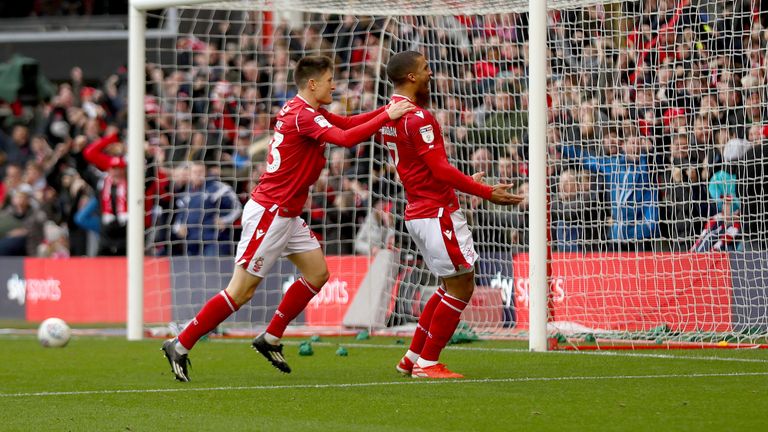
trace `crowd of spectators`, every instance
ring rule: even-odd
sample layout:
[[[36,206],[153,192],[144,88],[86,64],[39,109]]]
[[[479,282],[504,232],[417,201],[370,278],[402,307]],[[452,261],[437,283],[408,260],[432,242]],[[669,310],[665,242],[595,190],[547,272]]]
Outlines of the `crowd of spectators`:
[[[763,151],[768,123],[766,108],[768,32],[761,2],[708,0],[641,0],[549,12],[548,165],[552,248],[557,251],[740,250],[745,243],[766,245],[764,173],[767,167]],[[488,183],[507,182],[527,198],[510,211],[462,195],[480,253],[516,252],[527,249],[528,179],[528,145],[527,126],[528,23],[526,14],[494,14],[481,16],[380,18],[308,14],[304,25],[291,27],[286,21],[269,31],[258,12],[242,12],[242,19],[218,22],[200,33],[180,35],[174,46],[147,65],[146,128],[146,242],[148,255],[231,255],[242,207],[267,164],[272,122],[283,103],[296,94],[290,70],[300,57],[310,54],[333,55],[338,62],[336,98],[329,110],[343,115],[366,111],[386,103],[389,89],[382,70],[389,52],[410,49],[424,51],[434,72],[432,110],[442,127],[450,160],[466,173],[485,172]],[[126,70],[121,70],[101,81],[85,83],[81,69],[73,68],[70,81],[60,83],[55,97],[34,107],[9,106],[0,135],[0,255],[124,255],[127,214],[127,184],[125,180]],[[330,147],[328,164],[307,201],[304,218],[323,241],[328,254],[363,254],[402,243],[402,190],[384,147],[366,142],[351,150]]]
[[[77,16],[110,15],[126,15],[128,10],[128,0],[35,0],[33,1],[10,1],[0,2],[0,18],[48,17]]]

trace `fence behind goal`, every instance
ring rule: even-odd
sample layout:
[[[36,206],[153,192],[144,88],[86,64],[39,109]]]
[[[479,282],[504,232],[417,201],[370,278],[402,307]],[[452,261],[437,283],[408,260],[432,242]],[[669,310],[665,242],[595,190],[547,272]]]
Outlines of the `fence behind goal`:
[[[673,341],[703,346],[720,341],[760,342],[768,325],[765,282],[768,271],[763,180],[766,127],[765,12],[759,2],[665,0],[624,2],[549,2],[547,53],[531,52],[526,2],[423,2],[400,7],[397,2],[358,3],[222,2],[179,9],[177,37],[147,40],[146,130],[147,190],[145,254],[170,264],[161,268],[147,263],[145,281],[167,281],[145,291],[145,312],[181,324],[192,318],[204,301],[226,285],[233,267],[233,246],[238,237],[237,213],[269,161],[271,132],[276,111],[296,93],[291,68],[302,55],[324,54],[336,60],[334,103],[326,108],[346,116],[382,106],[393,91],[383,72],[390,54],[408,49],[425,53],[433,73],[431,110],[440,123],[450,161],[467,174],[484,170],[488,183],[508,183],[527,200],[507,209],[464,195],[459,198],[472,227],[479,258],[474,299],[462,318],[475,333],[496,337],[526,337],[529,322],[528,271],[528,200],[548,200],[549,336],[636,346]],[[411,328],[438,281],[427,270],[403,226],[404,195],[387,152],[380,142],[367,141],[350,150],[329,146],[327,168],[313,188],[303,218],[323,242],[332,279],[296,323],[310,331],[364,327],[395,330]],[[286,260],[277,264],[252,301],[227,321],[227,329],[254,332],[268,322],[285,288],[298,276]],[[528,108],[530,60],[547,54],[547,142],[530,142]],[[548,197],[529,197],[529,149],[546,145]],[[165,20],[163,13],[148,18]]]

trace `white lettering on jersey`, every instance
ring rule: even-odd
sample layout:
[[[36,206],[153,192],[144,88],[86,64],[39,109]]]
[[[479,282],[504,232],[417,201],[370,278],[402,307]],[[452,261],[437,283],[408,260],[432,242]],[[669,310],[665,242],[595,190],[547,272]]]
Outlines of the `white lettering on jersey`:
[[[433,142],[435,137],[434,135],[434,131],[432,125],[428,125],[423,127],[419,128],[419,131],[421,135],[424,142],[428,144]]]
[[[450,240],[452,237],[452,231],[450,230],[445,230],[444,233],[446,237]]]
[[[323,117],[325,116],[319,115],[314,118],[314,121],[321,127],[327,128],[331,128],[332,126],[329,121]]]
[[[418,111],[414,113],[416,114],[415,115],[423,119],[424,119],[424,116],[423,111]]]
[[[291,108],[289,104],[286,104],[281,108],[280,115],[285,115],[289,112]]]
[[[395,127],[389,126],[385,126],[380,129],[380,133],[383,135],[392,136],[397,137],[397,131]]]
[[[283,121],[277,121],[275,125],[275,129],[277,130],[281,130],[284,123]]]

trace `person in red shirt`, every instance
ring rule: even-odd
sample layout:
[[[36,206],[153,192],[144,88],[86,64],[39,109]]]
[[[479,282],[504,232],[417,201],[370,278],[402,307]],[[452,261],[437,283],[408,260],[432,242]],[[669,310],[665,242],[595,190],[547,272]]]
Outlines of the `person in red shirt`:
[[[105,149],[111,145],[121,141],[116,128],[113,126],[108,128],[104,136],[85,147],[82,152],[84,159],[106,174],[97,181],[93,181],[91,185],[98,191],[100,202],[101,220],[98,255],[103,256],[125,256],[127,249],[127,234],[128,212],[126,164],[125,156],[106,153]]]
[[[477,258],[467,221],[460,208],[455,190],[483,198],[499,205],[518,204],[523,198],[507,191],[513,186],[508,184],[486,185],[482,180],[485,173],[479,172],[470,177],[449,164],[439,124],[428,110],[432,72],[425,57],[419,52],[407,51],[393,55],[387,66],[387,75],[395,85],[392,104],[411,100],[417,107],[398,120],[389,122],[380,130],[380,134],[389,150],[404,188],[407,201],[405,220],[408,231],[422,254],[427,267],[441,279],[443,284],[428,301],[421,315],[410,347],[396,368],[400,373],[417,378],[462,378],[462,375],[451,371],[438,361],[440,353],[457,327],[462,312],[471,298],[474,288],[474,264]]]
[[[348,117],[335,115],[320,107],[331,102],[335,87],[333,77],[333,60],[324,56],[307,56],[297,63],[294,74],[299,93],[284,105],[277,116],[268,156],[266,171],[253,191],[243,210],[241,238],[237,248],[234,273],[227,287],[209,300],[190,323],[176,338],[165,341],[162,348],[177,380],[188,382],[188,353],[199,339],[212,330],[251,299],[257,286],[280,257],[285,255],[303,274],[286,292],[265,332],[254,339],[252,346],[280,371],[287,373],[292,371],[283,356],[280,340],[288,324],[296,318],[323,286],[330,276],[320,244],[300,216],[311,185],[315,183],[326,163],[324,151],[327,144],[351,147],[371,136],[387,122],[399,118],[414,107],[408,101],[394,103],[371,112]]]

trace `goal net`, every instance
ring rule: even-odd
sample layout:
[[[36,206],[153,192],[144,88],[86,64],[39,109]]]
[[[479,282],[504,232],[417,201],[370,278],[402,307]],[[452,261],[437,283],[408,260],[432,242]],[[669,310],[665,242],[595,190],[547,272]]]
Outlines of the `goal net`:
[[[291,70],[301,56],[321,54],[334,58],[336,90],[329,111],[348,116],[385,105],[393,89],[384,72],[389,55],[405,50],[423,51],[433,72],[431,110],[441,125],[450,161],[466,174],[484,171],[488,183],[507,183],[527,198],[517,207],[500,207],[463,194],[459,197],[473,232],[478,259],[475,293],[461,329],[471,336],[526,337],[528,329],[528,202],[533,199],[548,200],[549,276],[548,335],[563,345],[577,341],[604,346],[620,343],[638,346],[672,342],[705,346],[714,342],[761,342],[768,327],[767,269],[763,145],[766,134],[766,16],[760,2],[707,0],[549,1],[547,53],[529,51],[528,1],[443,1],[380,1],[225,1],[191,5],[148,14],[148,19],[175,23],[177,35],[147,39],[146,127],[147,189],[145,255],[168,258],[146,271],[145,310],[161,324],[187,322],[211,296],[226,286],[232,271],[240,208],[268,165],[274,114],[296,93]],[[351,149],[328,146],[328,165],[311,192],[302,217],[322,242],[332,279],[295,323],[294,332],[351,331],[362,328],[408,334],[439,281],[429,273],[403,225],[404,195],[386,148],[372,139]],[[253,333],[267,325],[285,289],[299,276],[288,260],[280,260],[257,290],[255,297],[225,323],[225,331]],[[528,142],[528,75],[530,58],[547,55],[547,142]],[[547,145],[548,197],[528,197],[529,147]]]

